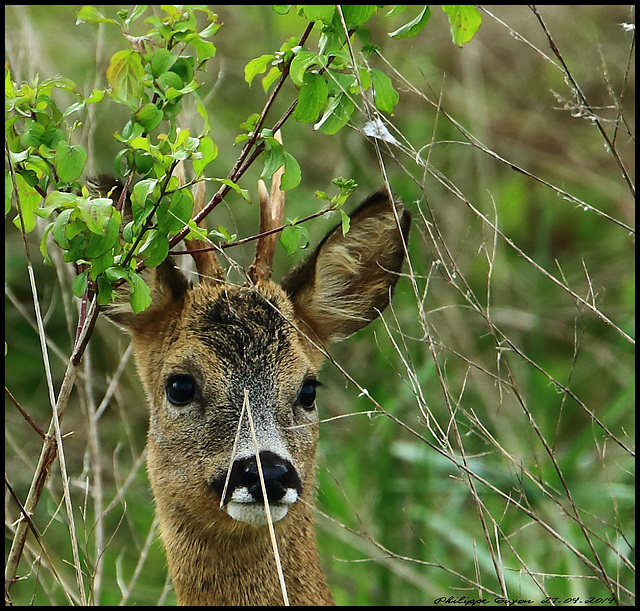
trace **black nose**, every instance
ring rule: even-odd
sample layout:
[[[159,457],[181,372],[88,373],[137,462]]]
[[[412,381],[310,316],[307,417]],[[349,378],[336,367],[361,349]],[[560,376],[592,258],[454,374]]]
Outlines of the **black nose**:
[[[270,503],[279,501],[284,497],[288,489],[295,489],[299,495],[302,491],[301,481],[291,462],[270,451],[261,451],[259,455],[268,499]],[[244,487],[256,502],[263,503],[263,495],[256,456],[235,461],[232,467],[224,503],[228,502],[236,489]],[[212,488],[221,496],[226,478],[226,474],[212,482]]]
[[[260,459],[268,502],[276,502],[283,498],[288,489],[296,489],[301,492],[300,480],[292,464],[273,452],[265,451],[260,453]],[[240,462],[241,476],[243,485],[247,488],[252,497],[258,502],[263,502],[263,492],[259,476],[257,460],[253,457]]]

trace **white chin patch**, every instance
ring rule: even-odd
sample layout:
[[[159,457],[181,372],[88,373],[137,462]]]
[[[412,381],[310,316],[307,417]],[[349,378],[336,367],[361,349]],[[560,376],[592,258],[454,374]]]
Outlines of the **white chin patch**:
[[[255,527],[268,525],[268,522],[264,504],[255,501],[248,492],[246,488],[239,488],[234,491],[231,501],[224,508],[230,517],[234,519],[251,525]],[[284,497],[277,502],[273,503],[269,503],[271,521],[274,523],[284,518],[286,515],[290,506],[297,501],[298,495],[296,489],[288,489]]]

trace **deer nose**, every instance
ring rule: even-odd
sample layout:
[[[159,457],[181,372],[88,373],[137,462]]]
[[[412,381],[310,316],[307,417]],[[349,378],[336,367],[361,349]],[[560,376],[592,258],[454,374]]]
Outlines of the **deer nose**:
[[[270,451],[261,451],[259,455],[267,498],[269,502],[278,502],[283,498],[289,489],[295,489],[299,495],[302,489],[300,480],[293,465],[287,460]],[[264,503],[263,492],[259,473],[258,462],[255,456],[239,462],[239,479],[256,502]]]

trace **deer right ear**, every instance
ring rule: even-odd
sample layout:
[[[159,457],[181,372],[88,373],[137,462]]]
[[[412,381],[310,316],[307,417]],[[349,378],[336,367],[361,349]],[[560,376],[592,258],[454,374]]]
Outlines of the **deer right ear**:
[[[404,260],[405,247],[410,225],[410,215],[402,204],[390,201],[386,190],[381,190],[373,195],[358,207],[351,216],[350,228],[346,235],[342,234],[341,227],[337,226],[328,234],[310,257],[284,278],[281,284],[292,300],[296,316],[304,322],[321,342],[328,342],[344,339],[376,318],[388,304]]]
[[[141,332],[149,325],[160,324],[158,318],[173,314],[182,307],[184,297],[189,285],[184,275],[174,264],[170,257],[156,268],[146,269],[143,273],[143,278],[151,290],[152,301],[150,307],[138,314],[134,314],[129,302],[129,294],[128,285],[122,286],[121,302],[105,307],[105,314],[117,324],[132,333]]]

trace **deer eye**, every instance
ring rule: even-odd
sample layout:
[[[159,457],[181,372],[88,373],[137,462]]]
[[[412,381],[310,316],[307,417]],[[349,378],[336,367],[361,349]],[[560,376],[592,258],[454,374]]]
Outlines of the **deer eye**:
[[[314,407],[316,396],[316,387],[320,384],[317,380],[307,379],[303,384],[299,393],[298,400],[299,404],[307,409],[311,409]]]
[[[168,400],[174,405],[183,406],[191,402],[196,397],[196,382],[191,376],[183,374],[174,374],[168,378],[165,386],[165,390]]]

